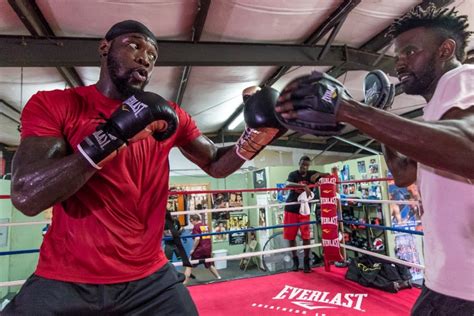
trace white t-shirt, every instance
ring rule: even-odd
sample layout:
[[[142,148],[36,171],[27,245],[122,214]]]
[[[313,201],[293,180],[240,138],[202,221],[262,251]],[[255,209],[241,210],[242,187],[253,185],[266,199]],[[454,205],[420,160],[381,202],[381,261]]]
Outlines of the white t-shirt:
[[[427,287],[434,291],[447,295],[467,300],[474,301],[474,184],[474,180],[465,178],[418,163],[418,171],[417,178],[425,213],[421,217],[424,231],[425,283]],[[444,74],[439,81],[433,97],[424,109],[423,120],[428,121],[438,121],[446,112],[452,108],[466,109],[474,105],[474,65],[463,65]]]

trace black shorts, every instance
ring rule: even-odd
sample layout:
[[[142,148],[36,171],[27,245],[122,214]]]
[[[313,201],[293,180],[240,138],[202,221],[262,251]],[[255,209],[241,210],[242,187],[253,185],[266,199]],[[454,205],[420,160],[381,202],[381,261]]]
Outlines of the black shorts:
[[[5,308],[1,314],[2,316],[7,315],[198,315],[197,310],[187,289],[182,283],[185,275],[177,272],[173,265],[168,263],[158,271],[143,279],[124,283],[100,285],[73,283],[48,279],[33,275],[28,279],[19,292]]]
[[[449,316],[453,315],[460,316],[470,316],[474,315],[474,301],[469,301],[441,294],[431,290],[424,285],[422,291],[414,305],[411,312],[411,316],[423,316],[427,315],[440,316]]]

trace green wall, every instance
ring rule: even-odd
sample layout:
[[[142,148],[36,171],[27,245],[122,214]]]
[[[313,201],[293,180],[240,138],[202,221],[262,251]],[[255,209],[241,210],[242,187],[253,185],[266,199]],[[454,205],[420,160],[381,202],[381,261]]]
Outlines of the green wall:
[[[20,254],[16,255],[0,256],[0,282],[10,281],[23,280],[29,277],[35,269],[38,258],[38,253],[32,254]],[[16,226],[8,228],[8,242],[6,247],[0,247],[0,251],[9,251],[29,249],[38,249],[42,242],[42,229],[44,225],[28,225],[26,226]],[[0,219],[6,219],[10,222],[22,222],[43,221],[45,217],[41,214],[35,217],[27,217],[13,207],[10,199],[0,199]],[[10,180],[0,180],[0,195],[10,195]],[[17,292],[20,286],[12,287],[0,287],[0,299],[6,296],[10,292]]]
[[[11,222],[12,208],[11,203],[9,199],[0,199],[0,220],[4,221]],[[9,281],[9,264],[10,256],[0,256],[0,282]],[[2,234],[2,238],[4,238],[6,233],[7,242],[6,246],[0,247],[1,252],[10,251],[10,230],[9,226],[8,228],[0,228]],[[0,180],[0,195],[10,195],[10,181],[4,180]],[[8,292],[8,287],[0,287],[0,304],[2,299]]]

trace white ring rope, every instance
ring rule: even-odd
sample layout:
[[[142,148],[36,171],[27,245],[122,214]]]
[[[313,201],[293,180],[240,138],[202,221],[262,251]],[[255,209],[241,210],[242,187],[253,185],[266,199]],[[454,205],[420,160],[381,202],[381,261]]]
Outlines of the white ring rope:
[[[391,262],[410,267],[424,270],[425,268],[424,266],[417,264],[405,261],[397,258],[393,258],[388,256],[376,253],[366,250],[354,247],[349,245],[343,244],[341,242],[340,246],[347,249],[366,254],[383,259],[384,259]]]
[[[212,209],[196,210],[190,210],[170,212],[172,216],[173,215],[182,215],[201,214],[219,212],[225,212],[240,211],[250,209],[256,209],[268,207],[275,207],[289,205],[295,205],[300,204],[305,202],[289,202],[287,203],[281,203],[260,205],[248,206],[235,207],[223,208]],[[344,198],[340,201],[349,202],[357,202],[373,204],[397,204],[404,205],[408,204],[413,205],[419,205],[418,201],[387,200],[379,200],[357,199],[346,199]],[[46,224],[51,224],[50,220],[46,221],[25,222],[5,223],[0,223],[0,227],[21,226],[33,225]],[[319,200],[312,200],[307,202],[312,204],[321,202]]]
[[[342,198],[341,201],[354,202],[358,202],[372,204],[390,204],[409,205],[419,205],[419,201],[413,201],[393,200],[381,200],[361,199],[354,199]]]
[[[244,253],[236,255],[232,255],[220,257],[208,258],[203,261],[205,262],[211,262],[227,260],[234,260],[252,257],[257,256],[261,256],[267,254],[272,254],[310,248],[321,247],[321,242],[316,244],[305,245],[294,247],[290,247],[264,251]],[[383,255],[366,250],[343,244],[340,245],[340,246],[347,249],[366,254],[399,264],[406,266],[423,270],[424,266]],[[16,281],[12,281],[0,282],[0,287],[5,287],[22,285],[26,280],[18,280]],[[204,262],[201,260],[191,260],[190,263],[193,264],[198,264]],[[182,262],[174,262],[173,265],[176,266],[183,266]]]
[[[201,214],[219,212],[224,212],[239,211],[249,209],[256,209],[260,208],[280,206],[289,205],[295,205],[300,204],[305,202],[303,201],[301,202],[295,202],[281,203],[260,205],[248,206],[237,207],[223,208],[214,209],[198,210],[191,210],[179,211],[171,212],[171,215],[182,215]],[[354,202],[358,202],[372,204],[397,204],[402,205],[406,204],[413,205],[419,205],[418,201],[389,200],[380,200],[358,199],[345,199],[345,198],[340,201]],[[307,203],[319,203],[321,200],[312,200]]]
[[[18,226],[23,226],[39,224],[51,224],[51,220],[47,220],[49,221],[45,221],[27,222],[23,222],[5,223],[0,223],[0,227]]]
[[[237,255],[232,255],[220,257],[208,258],[203,261],[205,262],[211,262],[227,260],[233,260],[251,257],[264,255],[265,254],[271,254],[285,252],[295,250],[305,249],[312,248],[321,247],[321,243],[316,243],[318,244],[313,244],[294,247],[290,247],[271,250],[254,252],[245,253]],[[190,263],[195,264],[202,262],[201,260],[191,260]],[[182,262],[175,262],[174,265],[177,266],[183,266]]]
[[[199,210],[190,210],[170,212],[172,216],[173,215],[182,215],[201,214],[219,212],[224,212],[239,211],[249,209],[256,209],[260,208],[280,206],[289,205],[295,205],[300,204],[305,202],[289,202],[287,203],[283,203],[269,204],[249,206],[234,207],[224,208],[211,209]],[[312,201],[308,201],[308,203],[319,203],[319,200],[310,200]]]
[[[321,243],[316,243],[318,244],[313,244],[294,247],[283,248],[265,251],[243,253],[239,255],[232,255],[212,258],[208,258],[203,261],[207,262],[211,262],[227,260],[233,260],[251,257],[264,255],[265,254],[271,254],[303,249],[321,247]],[[25,280],[19,280],[15,281],[0,282],[0,288],[3,287],[14,286],[21,285],[27,281]],[[202,262],[201,260],[190,260],[191,264],[198,264]],[[182,262],[174,262],[173,265],[176,266],[182,266]]]

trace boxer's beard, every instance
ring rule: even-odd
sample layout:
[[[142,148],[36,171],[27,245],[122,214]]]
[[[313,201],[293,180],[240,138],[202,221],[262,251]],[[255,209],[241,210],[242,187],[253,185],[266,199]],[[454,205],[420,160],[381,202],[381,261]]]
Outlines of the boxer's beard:
[[[143,91],[146,84],[146,82],[139,88],[132,86],[129,82],[133,70],[128,70],[122,75],[118,75],[120,68],[120,64],[118,60],[112,54],[108,54],[107,59],[107,68],[111,79],[117,90],[122,96],[125,99],[139,92]]]
[[[433,54],[426,64],[426,67],[424,67],[423,71],[417,74],[412,74],[414,75],[411,79],[409,83],[404,85],[404,92],[409,95],[423,95],[427,93],[436,79],[435,62],[435,55]]]

